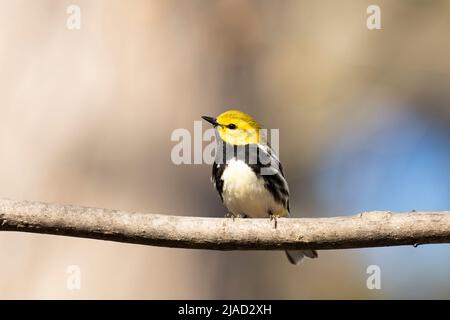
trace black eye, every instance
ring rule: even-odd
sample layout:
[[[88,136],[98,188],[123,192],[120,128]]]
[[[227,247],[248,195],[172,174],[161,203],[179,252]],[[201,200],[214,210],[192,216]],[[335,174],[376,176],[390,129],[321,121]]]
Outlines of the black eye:
[[[227,127],[230,129],[236,129],[237,128],[235,124],[229,124]]]

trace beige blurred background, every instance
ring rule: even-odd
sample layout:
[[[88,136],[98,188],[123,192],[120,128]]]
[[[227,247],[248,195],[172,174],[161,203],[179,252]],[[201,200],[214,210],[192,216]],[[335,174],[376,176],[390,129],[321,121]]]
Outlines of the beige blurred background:
[[[382,9],[382,30],[369,31],[366,26],[366,9],[373,1],[292,1],[110,0],[83,1],[35,0],[0,0],[0,197],[179,215],[220,216],[225,212],[210,182],[210,167],[206,165],[174,165],[170,159],[172,131],[177,128],[193,129],[193,122],[203,115],[216,115],[232,106],[254,115],[268,128],[281,128],[280,153],[292,191],[293,215],[312,217],[322,215],[320,201],[313,187],[317,166],[342,133],[351,130],[356,137],[377,122],[405,109],[420,118],[439,119],[447,128],[450,121],[450,1],[375,1]],[[365,254],[369,249],[319,252],[320,259],[303,263],[300,268],[291,266],[281,252],[221,252],[168,249],[62,237],[12,233],[0,233],[0,298],[176,299],[221,298],[407,298],[412,292],[400,284],[395,288],[383,281],[383,290],[368,290],[366,268],[377,260]],[[422,293],[418,297],[450,297],[449,274],[441,274],[440,286]],[[66,267],[77,264],[81,270],[81,290],[67,290]],[[66,9],[71,3],[81,7],[81,30],[68,30]],[[397,274],[388,268],[381,270],[395,278]],[[433,273],[433,268],[427,265],[423,275]],[[396,102],[370,104],[366,101]],[[356,213],[337,211],[334,215]]]

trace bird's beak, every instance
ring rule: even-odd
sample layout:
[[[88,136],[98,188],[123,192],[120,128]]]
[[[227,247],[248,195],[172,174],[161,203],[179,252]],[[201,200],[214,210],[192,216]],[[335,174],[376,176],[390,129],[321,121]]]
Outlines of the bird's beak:
[[[202,116],[203,119],[210,123],[215,127],[219,125],[219,124],[216,120],[215,118],[207,116]]]

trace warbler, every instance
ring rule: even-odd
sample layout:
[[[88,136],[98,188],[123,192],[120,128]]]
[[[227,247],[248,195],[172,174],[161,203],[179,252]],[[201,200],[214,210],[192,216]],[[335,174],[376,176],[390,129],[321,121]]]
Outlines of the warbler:
[[[215,161],[212,168],[212,181],[224,205],[229,212],[227,216],[235,217],[262,218],[268,217],[276,221],[276,217],[289,217],[289,189],[288,184],[284,176],[281,164],[277,156],[267,142],[261,130],[261,125],[249,115],[237,110],[229,110],[216,117],[202,116],[202,118],[214,126],[217,144]],[[305,257],[314,258],[318,256],[315,250],[289,250],[285,252],[291,264],[298,264]]]

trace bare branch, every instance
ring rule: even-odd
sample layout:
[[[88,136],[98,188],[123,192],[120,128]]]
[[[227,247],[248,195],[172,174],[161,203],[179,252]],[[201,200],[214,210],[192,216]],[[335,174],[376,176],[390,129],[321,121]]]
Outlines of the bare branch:
[[[0,199],[0,231],[15,231],[78,237],[157,246],[182,248],[224,250],[270,250],[293,249],[338,249],[440,243],[450,243],[450,211],[440,212],[413,212],[397,214],[383,211],[364,213],[354,216],[327,218],[278,218],[276,229],[273,222],[268,219],[240,219],[188,217],[126,212],[114,210],[11,200]]]

